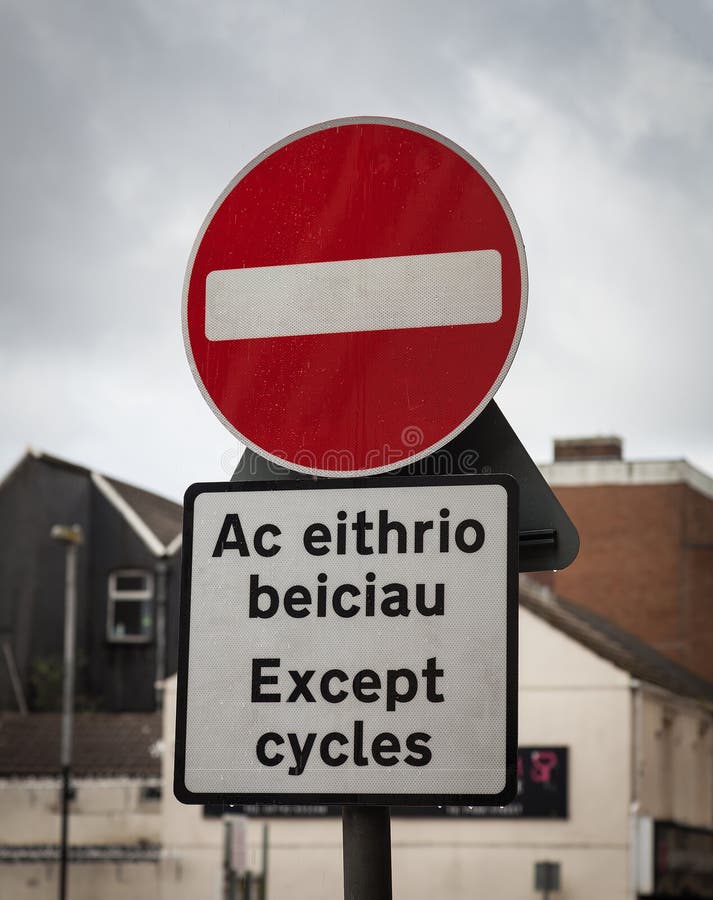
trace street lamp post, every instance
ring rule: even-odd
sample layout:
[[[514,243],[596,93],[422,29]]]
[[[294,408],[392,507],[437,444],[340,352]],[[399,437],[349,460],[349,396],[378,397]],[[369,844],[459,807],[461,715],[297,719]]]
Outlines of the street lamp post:
[[[66,900],[67,868],[68,809],[72,752],[72,724],[74,701],[77,578],[77,561],[78,547],[83,541],[83,533],[81,527],[75,524],[71,526],[63,525],[54,525],[50,533],[52,538],[66,544],[64,635],[62,717],[60,759],[62,777],[61,798],[61,834],[59,888],[59,900]]]

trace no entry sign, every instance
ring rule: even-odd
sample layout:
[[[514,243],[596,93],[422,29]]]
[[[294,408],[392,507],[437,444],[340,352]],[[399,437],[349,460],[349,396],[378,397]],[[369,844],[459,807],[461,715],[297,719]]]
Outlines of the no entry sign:
[[[507,803],[516,789],[517,488],[510,476],[445,476],[434,479],[396,478],[193,485],[186,494],[178,688],[175,793],[182,802],[380,803],[409,805]]]
[[[404,121],[365,118],[331,121],[297,133],[268,149],[238,174],[213,207],[198,236],[187,271],[184,290],[184,339],[193,374],[209,405],[228,428],[255,451],[293,469],[319,475],[372,474],[397,468],[438,449],[480,413],[502,382],[514,356],[524,324],[527,288],[524,248],[512,212],[495,182],[474,158],[441,135]]]

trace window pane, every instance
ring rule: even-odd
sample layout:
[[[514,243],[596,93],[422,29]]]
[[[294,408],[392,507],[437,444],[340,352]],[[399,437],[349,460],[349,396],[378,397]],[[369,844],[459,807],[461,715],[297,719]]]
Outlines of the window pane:
[[[130,591],[146,591],[148,588],[148,580],[145,574],[117,574],[115,580],[115,589],[117,592]]]
[[[148,801],[161,800],[161,785],[149,785],[147,786],[142,786],[140,794],[141,800]]]
[[[114,636],[118,638],[125,637],[146,637],[150,636],[152,625],[151,603],[146,601],[126,600],[115,600],[113,604],[114,608]]]

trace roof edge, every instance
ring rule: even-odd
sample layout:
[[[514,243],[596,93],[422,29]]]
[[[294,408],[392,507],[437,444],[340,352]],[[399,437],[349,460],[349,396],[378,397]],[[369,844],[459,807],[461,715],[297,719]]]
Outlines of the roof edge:
[[[149,527],[129,504],[107,480],[104,476],[97,472],[92,471],[90,475],[92,482],[107,500],[112,504],[147,547],[154,555],[160,557],[167,554],[167,547],[163,544]]]
[[[713,683],[668,657],[644,640],[596,612],[558,595],[553,589],[522,573],[519,579],[519,602],[523,607],[590,651],[642,683],[660,688],[677,697],[688,699],[713,710]]]
[[[624,485],[684,484],[713,500],[713,478],[684,459],[676,460],[642,460],[638,461],[618,460],[588,460],[564,461],[540,464],[539,468],[548,483],[555,487],[580,486]]]
[[[183,536],[181,531],[166,545],[166,553],[169,557],[173,555],[182,547],[182,540]]]
[[[0,490],[10,483],[20,470],[30,459],[37,458],[37,453],[33,448],[28,446],[25,452],[20,458],[0,479]]]
[[[0,490],[10,483],[23,467],[33,460],[42,463],[89,478],[101,493],[120,514],[154,556],[173,556],[182,546],[182,534],[180,529],[167,544],[163,543],[147,523],[136,511],[111,482],[124,484],[117,479],[113,479],[86,466],[47,453],[29,445],[21,457],[0,480]],[[127,483],[127,487],[150,494],[165,501],[173,503],[180,508],[180,504],[155,492]]]

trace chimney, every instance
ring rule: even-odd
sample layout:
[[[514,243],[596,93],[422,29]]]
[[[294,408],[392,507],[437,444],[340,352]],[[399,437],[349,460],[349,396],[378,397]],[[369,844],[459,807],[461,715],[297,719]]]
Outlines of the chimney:
[[[563,439],[554,439],[554,462],[571,462],[623,460],[622,439],[617,436],[597,436],[597,437]]]

